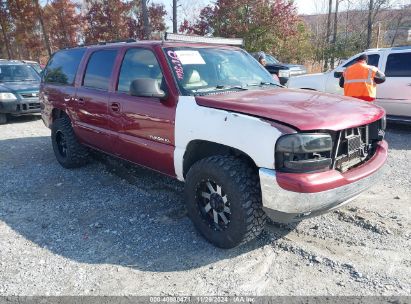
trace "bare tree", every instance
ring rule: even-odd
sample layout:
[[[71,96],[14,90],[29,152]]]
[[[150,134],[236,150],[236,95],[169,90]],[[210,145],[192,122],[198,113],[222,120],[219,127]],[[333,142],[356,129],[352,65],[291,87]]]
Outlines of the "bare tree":
[[[50,44],[49,37],[45,27],[44,22],[43,13],[38,0],[33,0],[33,4],[34,4],[37,11],[37,14],[41,28],[43,35],[46,48],[47,51],[49,56],[51,57],[52,54]]]
[[[6,48],[8,59],[12,59],[12,54],[10,44],[10,40],[8,36],[7,29],[8,28],[7,23],[7,19],[6,8],[7,2],[5,1],[0,1],[0,25],[1,27],[4,44]]]
[[[406,16],[411,16],[411,6],[409,7],[403,7],[400,9],[396,11],[396,16],[394,17],[395,23],[394,29],[394,33],[392,37],[390,45],[391,47],[394,46],[396,38],[397,38],[398,34],[398,32]]]
[[[374,26],[375,21],[376,17],[380,11],[383,7],[389,7],[392,1],[388,0],[369,0],[368,7],[367,29],[367,33],[366,48],[370,48],[372,43],[373,26]]]

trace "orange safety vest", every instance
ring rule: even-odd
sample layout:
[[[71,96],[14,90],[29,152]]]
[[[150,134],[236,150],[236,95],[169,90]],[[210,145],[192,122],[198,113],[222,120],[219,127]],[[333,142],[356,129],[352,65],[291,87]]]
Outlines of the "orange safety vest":
[[[351,66],[346,69],[343,74],[344,80],[344,92],[345,96],[358,97],[366,97],[374,99],[376,98],[376,83],[374,82],[374,78],[378,70],[376,67],[367,65],[367,63],[359,62]]]

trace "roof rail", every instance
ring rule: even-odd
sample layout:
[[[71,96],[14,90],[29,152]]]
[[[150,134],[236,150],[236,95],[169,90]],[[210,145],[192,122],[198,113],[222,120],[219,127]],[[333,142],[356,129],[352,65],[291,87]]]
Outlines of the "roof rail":
[[[386,49],[384,48],[370,48],[365,50],[363,51],[365,52],[374,51],[378,51]]]
[[[244,45],[244,42],[242,38],[227,38],[215,37],[193,36],[185,35],[181,34],[177,34],[166,32],[164,38],[165,41],[178,41],[185,42],[198,43],[219,44],[227,45],[242,46]]]
[[[401,46],[393,47],[392,50],[400,50],[407,49],[411,49],[411,45],[407,46]]]

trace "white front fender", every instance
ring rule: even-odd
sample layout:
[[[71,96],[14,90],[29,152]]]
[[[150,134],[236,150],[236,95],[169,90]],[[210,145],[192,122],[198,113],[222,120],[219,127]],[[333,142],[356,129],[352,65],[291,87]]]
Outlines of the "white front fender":
[[[234,148],[239,150],[250,156],[258,167],[274,169],[275,161],[275,142],[282,133],[276,128],[268,122],[262,119],[247,115],[235,113],[224,110],[199,106],[196,102],[194,97],[190,96],[183,96],[179,98],[176,112],[175,127],[175,142],[174,163],[176,175],[179,180],[184,180],[183,169],[184,154],[189,143],[194,140],[203,140],[220,144]]]

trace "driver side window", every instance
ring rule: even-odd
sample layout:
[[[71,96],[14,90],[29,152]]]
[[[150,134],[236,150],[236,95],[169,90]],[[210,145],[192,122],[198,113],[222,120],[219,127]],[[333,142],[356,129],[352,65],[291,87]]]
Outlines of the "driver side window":
[[[133,81],[140,79],[154,79],[158,82],[159,88],[163,88],[163,75],[159,64],[154,54],[151,50],[140,48],[142,49],[137,48],[135,49],[129,49],[126,53],[123,60],[119,76],[117,91],[130,94],[130,87]]]

